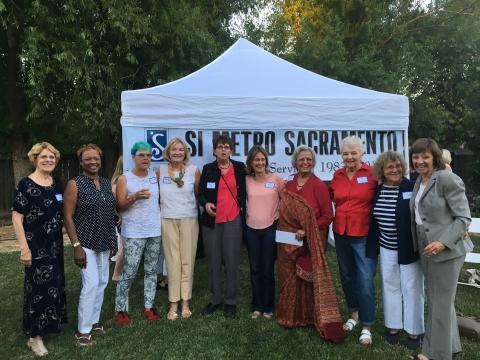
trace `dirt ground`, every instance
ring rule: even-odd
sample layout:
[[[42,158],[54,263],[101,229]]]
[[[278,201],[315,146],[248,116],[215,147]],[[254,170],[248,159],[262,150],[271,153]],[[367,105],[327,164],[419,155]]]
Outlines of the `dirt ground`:
[[[12,225],[5,225],[0,227],[0,253],[4,252],[8,252],[19,251],[19,247],[16,239]],[[67,235],[64,232],[64,243],[68,244],[70,243]]]

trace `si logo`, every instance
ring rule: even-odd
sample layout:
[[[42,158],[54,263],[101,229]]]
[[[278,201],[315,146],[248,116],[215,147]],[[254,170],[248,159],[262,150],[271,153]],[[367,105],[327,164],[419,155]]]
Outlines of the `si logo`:
[[[147,143],[151,145],[152,149],[152,162],[164,162],[163,155],[163,151],[166,146],[168,141],[167,130],[163,129],[146,129],[146,139]]]

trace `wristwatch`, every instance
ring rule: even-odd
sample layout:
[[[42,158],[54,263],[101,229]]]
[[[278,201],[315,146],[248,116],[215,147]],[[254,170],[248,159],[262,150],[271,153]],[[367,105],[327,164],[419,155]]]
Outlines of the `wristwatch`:
[[[73,248],[75,248],[79,246],[80,246],[80,242],[76,241],[78,242],[74,242],[76,243],[72,244]]]

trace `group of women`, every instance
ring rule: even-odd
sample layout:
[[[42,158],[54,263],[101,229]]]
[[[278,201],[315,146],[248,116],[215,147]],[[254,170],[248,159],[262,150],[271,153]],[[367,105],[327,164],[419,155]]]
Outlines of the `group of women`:
[[[248,250],[252,295],[251,318],[273,319],[275,307],[275,260],[278,265],[278,300],[276,312],[277,323],[285,328],[314,325],[322,337],[336,343],[342,342],[346,334],[361,324],[359,342],[364,345],[372,344],[371,328],[375,320],[375,274],[379,255],[387,343],[398,344],[401,330],[407,331],[407,348],[421,348],[418,359],[451,359],[451,354],[461,351],[454,307],[457,278],[466,253],[473,247],[467,233],[470,217],[463,181],[445,167],[439,147],[432,139],[417,139],[410,151],[413,168],[419,175],[415,183],[407,179],[405,159],[395,151],[380,154],[373,168],[362,161],[364,151],[361,139],[346,137],[340,146],[344,166],[336,171],[328,186],[314,174],[315,152],[307,147],[298,147],[291,158],[297,173],[286,183],[268,170],[268,153],[258,145],[250,149],[245,164],[231,159],[234,145],[230,138],[218,135],[213,144],[214,161],[204,166],[202,172],[188,163],[189,153],[184,140],[173,138],[164,150],[165,163],[156,171],[150,170],[152,150],[148,143],[136,142],[131,150],[134,167],[115,181],[115,196],[109,181],[99,176],[102,152],[95,144],[86,145],[77,151],[83,173],[68,182],[63,193],[60,181],[51,176],[60,155],[52,145],[44,142],[34,145],[28,155],[36,170],[18,184],[13,207],[13,222],[21,250],[20,260],[25,267],[24,330],[29,339],[27,344],[37,356],[48,354],[42,340],[45,334],[59,331],[66,319],[65,286],[63,264],[62,227],[63,221],[74,249],[74,262],[80,267],[82,282],[78,310],[78,331],[74,334],[80,346],[94,343],[91,334],[104,332],[100,317],[104,291],[109,278],[109,259],[120,247],[123,251],[123,270],[118,273],[115,304],[115,322],[122,325],[133,321],[128,313],[128,294],[142,258],[144,263],[144,316],[152,322],[161,319],[155,309],[156,273],[162,247],[168,273],[169,321],[192,316],[190,305],[198,233],[202,232],[209,273],[210,300],[200,313],[206,316],[222,308],[226,318],[235,317],[238,300],[240,252],[243,238]],[[342,323],[333,281],[326,260],[328,227],[332,222],[341,283],[349,313],[349,319]],[[297,240],[276,243],[277,230],[289,233]],[[424,328],[424,277],[427,289],[428,317]],[[117,212],[121,219],[121,242],[116,243]]]

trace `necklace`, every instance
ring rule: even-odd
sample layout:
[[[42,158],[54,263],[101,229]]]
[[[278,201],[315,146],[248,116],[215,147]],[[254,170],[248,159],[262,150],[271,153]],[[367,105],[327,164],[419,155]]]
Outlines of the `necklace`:
[[[219,164],[218,167],[223,170],[225,170],[229,169],[231,162],[230,164],[230,160],[226,166],[225,165],[223,166]]]
[[[168,172],[169,176],[176,184],[178,188],[179,188],[183,187],[184,183],[183,178],[185,174],[185,170],[183,164],[182,166],[179,172],[179,173],[178,177],[174,175],[173,170],[171,164],[169,164],[168,167]]]

